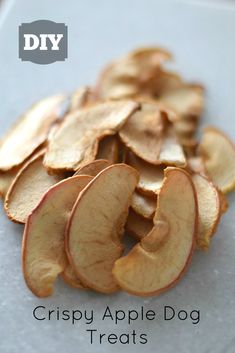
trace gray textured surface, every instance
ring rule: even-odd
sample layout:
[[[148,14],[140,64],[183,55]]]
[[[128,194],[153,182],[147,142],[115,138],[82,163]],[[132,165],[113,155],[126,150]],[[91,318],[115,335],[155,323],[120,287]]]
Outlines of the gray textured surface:
[[[234,109],[235,95],[235,49],[234,44],[235,22],[235,10],[232,5],[223,7],[217,0],[216,7],[209,6],[191,5],[186,3],[150,0],[141,1],[121,0],[117,1],[103,0],[70,1],[64,2],[40,0],[36,1],[25,0],[13,5],[0,30],[0,89],[1,93],[0,118],[0,129],[1,135],[23,110],[40,97],[56,92],[69,91],[80,85],[94,82],[96,76],[101,67],[109,60],[140,44],[160,44],[170,49],[175,53],[177,69],[188,79],[203,81],[207,88],[207,104],[204,123],[212,123],[221,127],[235,139]],[[8,353],[101,352],[149,352],[172,353],[176,351],[183,353],[233,353],[235,344],[234,324],[235,316],[234,304],[235,292],[235,243],[234,220],[235,205],[233,193],[230,197],[231,208],[223,218],[208,254],[196,253],[189,271],[179,285],[168,293],[158,298],[141,299],[120,293],[108,297],[92,293],[82,292],[68,288],[60,280],[57,284],[54,297],[44,300],[39,300],[32,295],[24,284],[20,266],[21,227],[8,221],[1,210],[0,217],[0,353]],[[17,43],[18,27],[21,23],[43,18],[64,22],[69,26],[69,57],[66,62],[43,66],[20,62],[17,57],[18,48]],[[147,331],[149,338],[148,345],[90,345],[84,331],[87,327],[83,322],[74,326],[67,322],[45,321],[35,321],[32,316],[32,309],[38,305],[44,305],[51,310],[58,306],[64,309],[93,308],[97,318],[94,324],[100,331],[122,333],[135,329],[138,333]],[[130,327],[124,322],[116,327],[111,323],[99,321],[99,316],[106,306],[122,309],[137,308],[143,305],[147,309],[162,310],[164,304],[188,310],[197,309],[201,310],[201,322],[197,325],[187,322],[174,321],[166,322],[159,318],[156,322],[139,321]]]

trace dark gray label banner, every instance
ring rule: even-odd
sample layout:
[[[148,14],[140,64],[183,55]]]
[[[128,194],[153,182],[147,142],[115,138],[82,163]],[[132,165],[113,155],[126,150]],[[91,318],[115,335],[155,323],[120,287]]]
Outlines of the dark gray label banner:
[[[63,23],[57,23],[52,21],[46,20],[39,20],[29,23],[22,23],[19,27],[19,58],[23,61],[30,61],[34,63],[44,65],[53,63],[57,61],[63,61],[67,58],[68,52],[68,35],[67,26]]]

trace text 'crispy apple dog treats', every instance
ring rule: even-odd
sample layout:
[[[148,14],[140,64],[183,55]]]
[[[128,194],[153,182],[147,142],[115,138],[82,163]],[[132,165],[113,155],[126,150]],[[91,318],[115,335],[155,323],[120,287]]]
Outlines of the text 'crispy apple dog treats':
[[[226,194],[235,188],[235,146],[228,136],[215,127],[205,127],[200,140],[197,131],[204,110],[204,89],[202,84],[195,82],[186,82],[177,73],[167,70],[164,63],[172,59],[172,53],[157,47],[146,47],[137,49],[109,64],[102,72],[93,87],[80,87],[70,94],[57,94],[41,100],[26,111],[0,141],[0,193],[6,214],[10,220],[24,225],[22,252],[24,278],[29,289],[38,297],[46,297],[53,294],[55,282],[59,275],[72,288],[95,291],[108,294],[120,290],[139,296],[157,295],[174,287],[189,268],[195,250],[208,250],[219,223],[228,206]],[[127,236],[131,236],[136,244],[123,255]]]

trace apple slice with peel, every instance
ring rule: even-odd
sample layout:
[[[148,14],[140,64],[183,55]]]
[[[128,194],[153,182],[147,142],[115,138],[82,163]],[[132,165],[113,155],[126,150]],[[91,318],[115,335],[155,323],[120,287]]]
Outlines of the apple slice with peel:
[[[184,170],[176,168],[166,168],[164,182],[158,197],[157,209],[154,218],[154,227],[138,244],[134,246],[130,253],[116,261],[113,270],[114,277],[118,285],[123,289],[130,293],[141,296],[147,296],[159,294],[176,284],[183,275],[187,269],[193,253],[195,242],[198,217],[197,202],[194,186],[190,176]]]
[[[193,174],[192,177],[195,187],[197,195],[198,205],[199,220],[198,224],[197,241],[197,246],[202,250],[207,250],[210,244],[210,240],[215,231],[221,216],[222,207],[221,198],[219,192],[210,180],[204,176],[197,174]]]
[[[48,97],[38,102],[31,107],[7,133],[0,143],[0,170],[4,171],[9,170],[23,163],[40,145],[44,143],[47,138],[49,130],[53,123],[59,119],[59,110],[65,98],[62,94],[54,96]]]
[[[9,189],[12,183],[15,178],[21,167],[19,166],[16,167],[8,171],[2,172],[0,172],[0,197],[4,200]]]
[[[75,171],[82,166],[95,159],[98,149],[98,142],[104,137],[110,135],[114,135],[123,125],[131,114],[139,107],[138,103],[131,101],[124,101],[112,102],[99,103],[74,111],[66,116],[59,128],[50,140],[44,161],[45,166],[49,170],[66,170]]]
[[[184,152],[178,141],[171,122],[171,113],[160,104],[156,103],[145,102],[141,104],[141,110],[137,111],[133,114],[130,117],[118,133],[123,143],[133,152],[139,157],[150,164],[157,165],[161,164],[181,166],[185,166],[186,162]]]
[[[28,163],[45,151],[45,146],[43,145],[41,146],[33,152],[33,154],[29,157],[21,164],[9,170],[4,172],[0,172],[0,197],[4,200],[10,187],[17,175]],[[51,127],[50,131],[50,133],[52,129]]]
[[[46,297],[53,294],[53,286],[58,274],[62,273],[68,266],[68,262],[64,247],[64,235],[68,218],[79,193],[93,178],[89,176],[73,176],[54,185],[46,192],[37,206],[28,218],[25,227],[23,238],[22,256],[24,277],[27,284],[31,291],[38,297]]]
[[[4,207],[6,212],[9,219],[19,223],[25,223],[28,216],[39,202],[43,194],[53,185],[64,178],[64,175],[48,175],[47,171],[43,166],[43,160],[45,152],[46,151],[42,151],[33,158],[29,160],[18,173],[10,187],[5,198]]]
[[[101,159],[97,159],[87,164],[80,168],[76,171],[75,175],[85,175],[96,176],[98,173],[112,164],[109,160]]]
[[[66,240],[66,248],[69,260],[75,272],[85,285],[100,292],[109,293],[116,291],[118,287],[113,278],[112,273],[113,264],[121,255],[123,251],[123,246],[121,243],[121,237],[124,231],[124,227],[128,213],[132,195],[138,181],[138,174],[134,169],[124,164],[117,164],[109,167],[100,172],[84,190],[79,196],[74,207],[68,224]]]
[[[199,150],[202,157],[205,166],[206,172],[209,176],[213,182],[223,193],[227,193],[235,188],[235,147],[234,145],[225,134],[218,129],[213,127],[209,127],[204,130],[201,142],[199,146]]]

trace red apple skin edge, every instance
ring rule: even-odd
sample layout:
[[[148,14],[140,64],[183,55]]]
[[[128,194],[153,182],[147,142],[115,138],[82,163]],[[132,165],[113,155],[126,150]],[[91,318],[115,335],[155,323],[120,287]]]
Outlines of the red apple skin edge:
[[[195,215],[194,232],[192,244],[190,252],[184,267],[176,279],[173,281],[167,286],[158,290],[151,292],[145,293],[141,293],[141,294],[134,291],[131,291],[122,284],[118,283],[119,281],[115,278],[116,281],[119,286],[123,289],[130,294],[135,295],[141,297],[147,297],[156,296],[161,294],[167,291],[176,285],[177,285],[186,272],[192,260],[192,257],[196,247],[196,240],[198,228],[198,205],[196,191],[193,182],[191,178],[187,172],[181,169],[180,170],[185,174],[186,174],[191,184],[193,191],[195,202]],[[180,169],[175,167],[174,167],[174,169]]]

